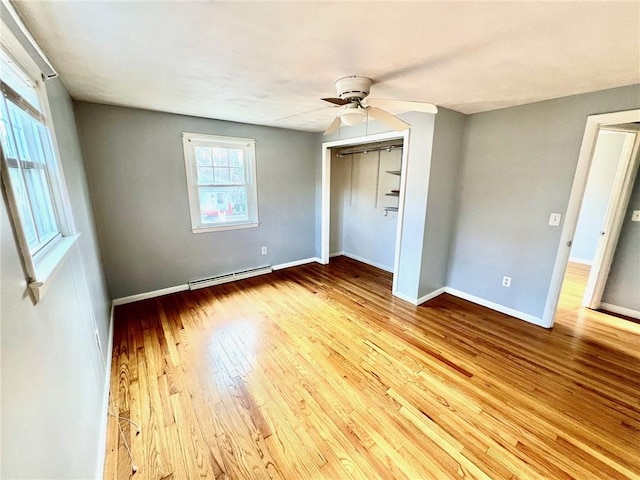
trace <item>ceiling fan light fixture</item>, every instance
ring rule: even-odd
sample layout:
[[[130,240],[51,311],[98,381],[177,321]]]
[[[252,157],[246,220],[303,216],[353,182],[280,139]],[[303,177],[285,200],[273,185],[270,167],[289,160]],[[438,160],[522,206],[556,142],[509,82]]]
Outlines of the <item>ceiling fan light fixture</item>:
[[[360,123],[366,119],[367,114],[366,109],[356,106],[354,107],[347,107],[341,112],[340,116],[342,123],[348,126],[354,126]]]

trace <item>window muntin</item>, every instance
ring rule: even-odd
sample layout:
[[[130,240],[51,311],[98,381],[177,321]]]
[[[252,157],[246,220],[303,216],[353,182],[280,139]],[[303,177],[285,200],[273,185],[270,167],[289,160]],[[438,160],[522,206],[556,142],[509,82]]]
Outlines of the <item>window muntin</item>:
[[[251,139],[184,133],[183,135],[192,225],[194,233],[233,228],[244,228],[258,225],[255,174],[255,141]]]

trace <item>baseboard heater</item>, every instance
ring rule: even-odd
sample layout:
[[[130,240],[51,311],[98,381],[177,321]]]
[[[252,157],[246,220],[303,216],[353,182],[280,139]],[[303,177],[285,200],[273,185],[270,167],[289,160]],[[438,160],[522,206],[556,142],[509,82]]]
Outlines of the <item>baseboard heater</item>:
[[[272,266],[267,266],[263,267],[227,274],[203,279],[202,279],[189,282],[189,289],[194,290],[207,287],[244,279],[270,273],[273,271]]]

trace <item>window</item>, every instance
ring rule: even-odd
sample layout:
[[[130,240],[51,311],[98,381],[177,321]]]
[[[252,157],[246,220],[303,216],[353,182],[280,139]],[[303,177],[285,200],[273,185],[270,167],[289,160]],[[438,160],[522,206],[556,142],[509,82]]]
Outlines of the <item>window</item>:
[[[38,80],[40,73],[19,44],[5,30],[0,43],[0,144],[2,148],[2,177],[11,215],[30,286],[37,302],[42,294],[40,290],[69,250],[77,237],[71,235],[73,230],[60,169],[57,160],[47,117],[48,107],[42,82]]]
[[[190,133],[184,132],[183,142],[192,228],[193,233],[200,233],[237,228],[258,227],[258,221],[255,166],[255,140],[250,139]]]

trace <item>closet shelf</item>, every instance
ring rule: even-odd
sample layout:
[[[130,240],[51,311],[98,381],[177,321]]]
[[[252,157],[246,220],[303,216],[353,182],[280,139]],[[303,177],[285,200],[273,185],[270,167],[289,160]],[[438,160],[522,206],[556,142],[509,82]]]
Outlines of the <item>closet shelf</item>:
[[[400,176],[401,174],[401,170],[393,170],[391,171],[387,171],[385,172],[393,175],[397,175]]]
[[[398,207],[384,207],[385,212],[385,216],[387,212],[398,212]]]

